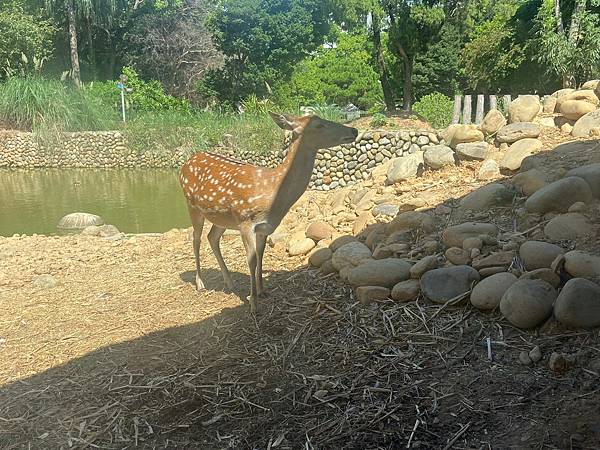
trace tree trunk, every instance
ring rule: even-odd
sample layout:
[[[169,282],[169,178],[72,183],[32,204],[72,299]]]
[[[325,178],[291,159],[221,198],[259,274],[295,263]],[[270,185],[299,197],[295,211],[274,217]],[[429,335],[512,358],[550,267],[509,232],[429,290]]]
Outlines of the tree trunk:
[[[581,20],[587,5],[587,0],[576,0],[575,7],[571,19],[568,35],[568,41],[572,51],[575,51],[580,35],[580,28]],[[576,88],[576,80],[574,75],[572,72],[563,73],[563,88]]]
[[[389,77],[384,58],[381,43],[380,16],[376,12],[372,12],[372,23],[373,33],[374,51],[378,66],[379,77],[383,92],[385,105],[387,110],[391,111],[395,110],[395,102],[394,97],[389,79]]]
[[[67,9],[69,24],[69,33],[70,51],[72,71],[72,77],[74,82],[77,87],[81,87],[81,78],[79,61],[77,45],[77,38],[76,21],[73,0],[67,0]]]
[[[413,61],[412,57],[410,57],[403,52],[404,72],[403,97],[403,110],[409,112],[412,108],[412,83]]]
[[[92,79],[96,79],[97,68],[97,64],[95,50],[93,40],[93,30],[91,21],[88,17],[87,22],[87,36],[88,42],[89,60],[91,68],[91,75]]]
[[[564,28],[560,9],[560,0],[555,0],[555,8],[554,10],[556,23],[557,25],[557,32],[561,34],[565,33],[564,32]]]

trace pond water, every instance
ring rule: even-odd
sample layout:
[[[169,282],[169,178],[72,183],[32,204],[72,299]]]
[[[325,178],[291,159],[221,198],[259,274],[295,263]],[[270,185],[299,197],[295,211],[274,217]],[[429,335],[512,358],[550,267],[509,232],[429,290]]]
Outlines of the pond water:
[[[191,226],[176,170],[148,169],[144,170],[56,169],[41,169],[37,170],[0,170],[0,236],[11,236],[16,233],[23,234],[58,234],[56,226],[61,217],[72,212],[86,212],[99,215],[108,223],[115,225],[120,231],[128,233],[163,232],[173,228],[183,228]]]

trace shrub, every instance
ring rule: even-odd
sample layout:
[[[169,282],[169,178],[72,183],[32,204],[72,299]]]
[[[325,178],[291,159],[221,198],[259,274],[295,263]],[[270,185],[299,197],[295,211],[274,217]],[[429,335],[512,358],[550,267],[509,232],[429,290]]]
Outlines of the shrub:
[[[384,114],[380,113],[375,113],[372,117],[372,119],[370,125],[374,127],[381,127],[386,125],[387,123],[387,118]]]
[[[454,103],[452,99],[438,92],[433,93],[425,96],[413,105],[413,111],[421,116],[431,124],[435,128],[444,128],[448,126],[452,119]]]

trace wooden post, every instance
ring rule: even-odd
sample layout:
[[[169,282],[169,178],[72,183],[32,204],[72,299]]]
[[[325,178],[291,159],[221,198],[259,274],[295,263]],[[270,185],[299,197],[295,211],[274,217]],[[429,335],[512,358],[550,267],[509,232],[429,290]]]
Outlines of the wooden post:
[[[489,99],[490,110],[493,109],[497,109],[497,99],[496,95],[491,95],[490,94]]]
[[[453,115],[452,124],[456,124],[460,122],[461,109],[462,97],[461,95],[455,95],[454,102],[454,108]]]
[[[464,97],[463,118],[463,123],[466,124],[470,124],[471,122],[471,106],[472,101],[471,99],[471,95],[465,95]]]
[[[485,98],[483,94],[479,94],[477,97],[477,101],[475,118],[475,122],[476,124],[480,124],[483,120],[484,112],[484,104]]]
[[[504,113],[508,114],[508,109],[511,102],[511,96],[509,93],[508,95],[504,95],[504,109],[505,109]]]

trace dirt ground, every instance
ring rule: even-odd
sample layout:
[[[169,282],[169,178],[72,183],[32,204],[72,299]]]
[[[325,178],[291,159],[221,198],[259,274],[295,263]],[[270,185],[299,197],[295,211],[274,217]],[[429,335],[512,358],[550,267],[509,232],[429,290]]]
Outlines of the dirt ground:
[[[203,247],[203,277],[208,290],[199,293],[195,291],[192,250],[188,230],[174,230],[159,236],[138,236],[116,241],[86,236],[0,238],[0,449],[138,448],[234,449],[600,449],[600,331],[565,331],[552,322],[536,331],[516,330],[496,312],[484,314],[468,306],[444,307],[421,299],[413,303],[384,302],[367,306],[359,304],[350,288],[305,266],[303,258],[289,258],[281,247],[269,248],[264,262],[270,296],[260,301],[260,313],[254,318],[240,298],[249,288],[243,248],[237,235],[225,236],[222,249],[236,284],[236,293],[225,292],[217,263],[208,249]],[[448,204],[485,182],[476,181],[477,162],[426,174],[404,188],[426,197],[428,205]],[[551,174],[598,158],[600,153],[584,141],[537,157]],[[566,372],[550,371],[548,359],[553,351],[567,354],[574,360]],[[519,363],[518,354],[539,345],[544,358],[532,368]],[[52,274],[60,284],[43,290],[32,283],[39,274]],[[510,208],[486,213],[487,220],[511,215]],[[300,209],[292,213],[292,223],[310,212]],[[597,241],[576,246],[592,250]],[[486,343],[490,338],[491,360]]]

